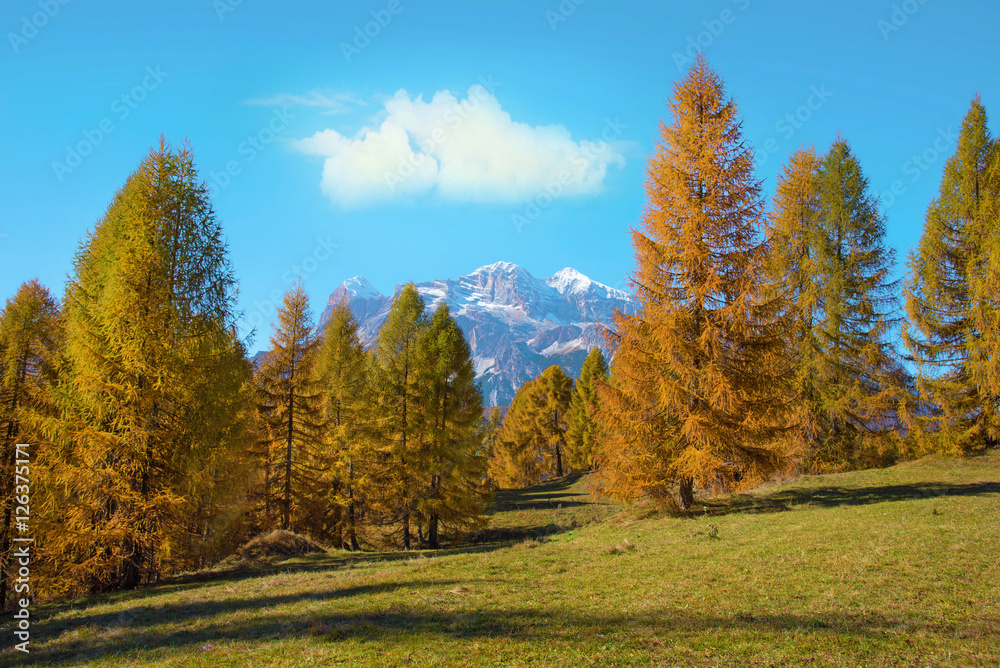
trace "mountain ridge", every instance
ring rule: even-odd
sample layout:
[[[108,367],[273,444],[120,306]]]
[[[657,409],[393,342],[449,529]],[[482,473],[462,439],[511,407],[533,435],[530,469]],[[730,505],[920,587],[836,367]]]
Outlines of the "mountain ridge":
[[[608,356],[610,352],[603,330],[613,324],[615,311],[634,313],[635,305],[628,293],[595,281],[569,266],[546,278],[536,278],[521,266],[508,262],[494,262],[456,279],[436,279],[415,284],[428,309],[433,311],[443,300],[464,333],[472,351],[476,374],[487,405],[508,406],[517,388],[552,364],[559,364],[569,375],[578,376],[584,359],[592,348],[599,347]],[[358,323],[360,340],[367,349],[374,344],[394,298],[406,284],[396,285],[392,295],[383,295],[362,276],[354,276],[344,281],[332,292],[320,317],[320,329],[326,324],[334,307],[345,300]]]

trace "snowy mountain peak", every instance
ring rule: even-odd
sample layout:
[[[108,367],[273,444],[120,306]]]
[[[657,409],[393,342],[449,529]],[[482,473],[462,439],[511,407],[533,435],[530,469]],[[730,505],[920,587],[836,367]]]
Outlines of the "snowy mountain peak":
[[[567,267],[559,271],[546,281],[549,286],[554,288],[561,294],[572,293],[570,294],[585,292],[590,289],[593,282],[586,276],[572,268]]]
[[[364,299],[382,298],[381,294],[367,279],[361,276],[355,276],[344,281],[339,288],[348,294],[353,298]]]
[[[600,347],[610,355],[603,327],[612,325],[616,312],[633,313],[635,306],[629,294],[594,281],[572,268],[563,269],[548,279],[535,278],[521,266],[507,262],[497,262],[455,279],[438,279],[415,284],[429,310],[444,302],[466,337],[473,355],[477,378],[488,405],[509,405],[517,388],[552,364],[558,364],[571,375],[578,375],[584,359],[592,348]],[[326,323],[336,305],[346,302],[359,325],[359,336],[366,347],[373,345],[392,305],[393,296],[382,296],[366,279],[355,277],[344,282],[332,295],[320,319],[321,327]],[[396,286],[397,295],[403,286]]]
[[[519,274],[523,274],[530,277],[530,274],[523,268],[516,264],[504,261],[500,261],[492,264],[483,266],[473,271],[471,275],[492,274],[500,274],[504,275]]]

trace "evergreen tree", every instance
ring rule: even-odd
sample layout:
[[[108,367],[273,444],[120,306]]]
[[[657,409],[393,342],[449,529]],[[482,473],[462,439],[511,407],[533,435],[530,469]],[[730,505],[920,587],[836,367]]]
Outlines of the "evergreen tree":
[[[35,280],[22,285],[0,312],[0,513],[2,517],[0,528],[0,612],[7,608],[8,594],[12,592],[12,573],[16,572],[10,556],[14,538],[21,534],[14,530],[15,497],[24,493],[15,484],[16,444],[27,443],[30,447],[26,452],[37,479],[40,437],[31,431],[31,413],[41,408],[46,390],[56,381],[56,363],[60,334],[60,316],[58,307],[46,288]]]
[[[161,571],[192,566],[219,547],[214,545],[230,516],[222,512],[241,491],[244,469],[235,454],[245,441],[248,422],[245,388],[250,371],[234,325],[235,284],[220,226],[212,210],[205,185],[198,180],[190,149],[173,150],[161,141],[126,182],[78,254],[65,298],[66,367],[54,399],[61,412],[60,420],[46,422],[46,434],[55,444],[46,471],[52,492],[51,507],[58,510],[60,522],[46,550],[59,569],[49,590],[72,589],[82,582],[92,591],[134,587],[144,581],[154,581]]]
[[[320,495],[320,478],[324,472],[321,454],[323,443],[322,387],[315,370],[318,342],[314,334],[307,296],[299,283],[285,294],[277,313],[278,322],[270,342],[272,347],[258,373],[258,383],[261,399],[261,411],[275,440],[271,448],[270,466],[274,467],[275,494],[280,511],[280,528],[287,530],[310,523],[315,517],[316,510],[314,502]]]
[[[616,317],[616,345],[628,353],[614,364],[615,385],[604,383],[601,395],[604,411],[615,415],[605,423],[608,435],[605,465],[609,492],[629,499],[648,493],[658,500],[667,499],[670,485],[678,483],[681,508],[691,506],[695,482],[703,486],[741,484],[763,479],[785,462],[779,442],[785,420],[789,373],[782,358],[786,350],[780,300],[765,298],[770,292],[764,271],[768,248],[760,237],[764,205],[753,169],[752,150],[743,140],[735,103],[725,98],[722,82],[701,56],[677,85],[670,105],[674,122],[661,127],[661,140],[650,162],[646,187],[648,199],[641,230],[632,231],[638,266],[632,280],[640,307],[636,315]],[[665,475],[633,477],[636,461],[647,459],[647,467]],[[655,434],[659,441],[644,440]]]
[[[486,476],[487,461],[483,452],[480,427],[483,418],[482,395],[476,383],[471,351],[462,332],[450,315],[447,304],[441,302],[419,338],[417,353],[419,382],[427,402],[421,407],[424,414],[424,452],[420,459],[426,467],[423,473],[426,485],[417,504],[417,509],[423,525],[427,526],[427,542],[431,548],[439,548],[440,525],[447,525],[459,531],[469,530],[481,525],[483,512],[490,497]]]
[[[413,284],[409,282],[394,300],[378,338],[375,375],[378,406],[377,432],[379,441],[376,474],[381,490],[377,503],[384,522],[398,526],[403,549],[411,549],[411,523],[419,501],[418,491],[425,483],[421,436],[425,427],[424,416],[421,411],[428,399],[419,383],[418,342],[426,324],[423,301]]]
[[[838,139],[820,164],[818,176],[819,194],[819,229],[812,260],[817,310],[814,326],[817,360],[807,359],[818,371],[819,441],[809,454],[809,463],[816,469],[832,468],[837,469],[889,464],[898,451],[896,413],[902,399],[901,366],[889,337],[898,322],[898,282],[890,279],[895,253],[885,245],[885,217],[878,212],[877,199],[868,192],[868,182],[846,140]],[[807,295],[805,308],[812,307],[812,295]]]
[[[319,352],[318,372],[322,382],[324,405],[324,419],[327,425],[323,454],[325,473],[322,481],[323,499],[321,511],[322,527],[315,533],[346,549],[358,550],[358,523],[365,490],[370,484],[366,463],[367,447],[370,443],[369,426],[370,401],[368,360],[359,339],[357,324],[346,304],[342,302],[334,308],[324,330]]]
[[[567,445],[567,456],[570,467],[576,470],[588,470],[594,467],[599,448],[597,425],[594,417],[599,404],[596,386],[597,381],[606,381],[608,376],[607,364],[599,348],[594,348],[588,355],[583,364],[580,375],[571,398],[569,428],[566,435]]]
[[[914,417],[914,425],[926,449],[963,454],[995,444],[1000,435],[999,402],[996,381],[997,348],[991,341],[996,342],[998,277],[996,253],[998,242],[996,221],[1000,206],[1000,171],[997,146],[988,129],[986,111],[977,96],[964,119],[955,153],[946,161],[938,196],[927,208],[923,232],[918,248],[909,256],[910,277],[904,289],[908,321],[902,337],[918,367],[917,389],[933,409]]]

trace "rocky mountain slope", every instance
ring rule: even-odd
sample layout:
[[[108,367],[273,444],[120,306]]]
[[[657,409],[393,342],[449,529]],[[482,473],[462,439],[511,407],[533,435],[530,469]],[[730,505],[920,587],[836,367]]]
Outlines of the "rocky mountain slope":
[[[578,377],[583,360],[594,346],[608,351],[601,327],[612,325],[615,309],[630,313],[635,307],[628,293],[599,283],[568,267],[547,278],[535,278],[522,267],[506,262],[498,262],[478,269],[457,279],[444,279],[415,284],[430,310],[444,300],[466,336],[474,356],[477,375],[487,405],[509,405],[517,388],[552,364],[559,364],[568,373]],[[393,296],[382,295],[364,278],[356,277],[346,280],[332,293],[319,322],[324,326],[333,307],[345,300],[359,324],[359,333],[366,348],[374,343],[395,296],[403,286],[397,286]]]

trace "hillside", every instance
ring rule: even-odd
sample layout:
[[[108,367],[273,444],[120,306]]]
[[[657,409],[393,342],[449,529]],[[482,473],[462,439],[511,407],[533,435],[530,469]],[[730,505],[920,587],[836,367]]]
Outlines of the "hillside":
[[[525,490],[499,494],[492,507],[492,525],[475,544],[438,553],[320,554],[285,561],[276,571],[220,577],[208,582],[189,582],[35,609],[30,659],[17,655],[7,645],[0,655],[3,665],[96,666],[674,666],[995,666],[1000,664],[1000,598],[996,548],[1000,543],[1000,454],[964,460],[927,459],[883,470],[810,477],[704,503],[686,517],[669,516],[644,507],[616,508],[590,500],[587,477],[568,478]],[[11,637],[8,620],[1,634]]]
[[[601,284],[571,268],[566,268],[547,278],[536,278],[522,267],[508,262],[499,262],[479,268],[457,279],[441,279],[415,284],[430,310],[445,302],[470,344],[478,380],[487,406],[508,406],[517,389],[552,364],[559,364],[569,375],[578,376],[584,359],[592,348],[600,346],[605,353],[609,352],[602,328],[613,324],[615,309],[630,313],[635,307],[628,293]],[[393,295],[382,295],[364,277],[354,277],[345,281],[332,293],[320,318],[320,326],[324,325],[335,305],[346,301],[359,325],[359,336],[366,347],[373,346],[395,296],[403,287],[398,285]]]

